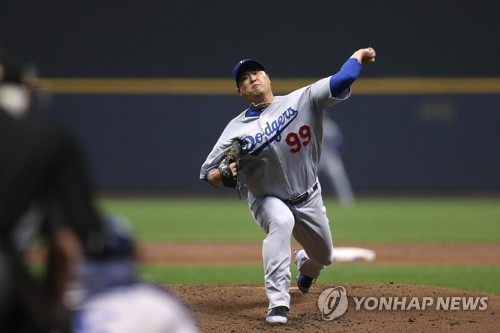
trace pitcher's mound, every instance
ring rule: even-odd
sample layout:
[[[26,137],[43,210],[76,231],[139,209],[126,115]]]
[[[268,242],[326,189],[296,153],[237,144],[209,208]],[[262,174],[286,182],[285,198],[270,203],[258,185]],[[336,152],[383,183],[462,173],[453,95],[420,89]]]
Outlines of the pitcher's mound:
[[[307,294],[303,294],[295,287],[291,287],[291,309],[289,313],[289,324],[278,326],[267,324],[265,320],[268,304],[263,286],[248,284],[228,284],[226,285],[171,285],[167,287],[171,292],[179,296],[193,311],[202,332],[497,332],[500,325],[500,295],[466,291],[429,286],[394,284],[315,284]],[[343,287],[348,301],[347,311],[338,318],[331,320],[324,320],[318,306],[318,298],[325,289]]]

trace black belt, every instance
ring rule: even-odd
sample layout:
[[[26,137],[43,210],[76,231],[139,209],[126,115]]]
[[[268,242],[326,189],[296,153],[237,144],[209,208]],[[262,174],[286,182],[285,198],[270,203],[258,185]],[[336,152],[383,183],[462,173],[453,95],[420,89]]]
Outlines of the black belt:
[[[297,205],[306,201],[311,194],[318,189],[318,183],[315,183],[308,191],[296,197],[289,199],[283,200],[286,204],[291,205]]]

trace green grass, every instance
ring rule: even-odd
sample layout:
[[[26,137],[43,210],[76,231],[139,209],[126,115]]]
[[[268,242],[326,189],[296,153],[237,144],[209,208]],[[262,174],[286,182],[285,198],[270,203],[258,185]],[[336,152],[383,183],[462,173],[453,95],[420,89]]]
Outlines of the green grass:
[[[340,206],[332,199],[326,199],[325,204],[330,220],[334,241],[339,242],[500,242],[500,199],[470,198],[451,199],[445,198],[417,199],[361,199],[352,207],[347,208]],[[132,224],[137,237],[141,240],[170,241],[239,241],[248,242],[261,241],[264,235],[252,218],[245,200],[230,197],[210,199],[102,199],[101,204],[104,211],[116,213],[128,217]]]
[[[103,209],[127,217],[131,222],[138,238],[142,240],[169,241],[253,241],[258,240],[263,236],[261,231],[253,221],[245,201],[236,199],[232,203],[228,200],[172,199],[107,199],[102,202]]]
[[[431,285],[466,290],[500,294],[500,266],[421,266],[340,264],[334,264],[323,271],[318,283],[394,283]],[[160,266],[142,265],[139,272],[146,280],[154,283],[175,284],[201,284],[234,283],[264,283],[262,265],[220,266],[198,266],[184,265]],[[294,265],[291,272],[294,278],[298,274]]]
[[[372,199],[362,201],[351,210],[339,209],[330,209],[330,215],[333,220],[332,231],[337,240],[356,241],[411,242],[500,242],[500,199],[453,199],[433,198],[431,199]],[[327,202],[327,208],[332,208],[332,202]]]
[[[500,279],[500,266],[421,266],[399,265],[364,265],[337,264],[327,268],[321,276],[321,282],[325,282],[346,283],[368,282],[385,283],[425,284],[458,289],[471,290],[493,293],[500,293],[500,286],[497,284]]]

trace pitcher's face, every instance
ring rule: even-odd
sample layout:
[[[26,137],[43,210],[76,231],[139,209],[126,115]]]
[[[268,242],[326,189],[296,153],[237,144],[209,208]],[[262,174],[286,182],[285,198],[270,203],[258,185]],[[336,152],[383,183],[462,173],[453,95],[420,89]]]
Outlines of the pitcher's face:
[[[239,86],[238,91],[241,96],[251,102],[256,102],[263,100],[271,91],[271,82],[269,77],[264,71],[260,70],[251,70],[244,73],[241,76],[239,80]]]

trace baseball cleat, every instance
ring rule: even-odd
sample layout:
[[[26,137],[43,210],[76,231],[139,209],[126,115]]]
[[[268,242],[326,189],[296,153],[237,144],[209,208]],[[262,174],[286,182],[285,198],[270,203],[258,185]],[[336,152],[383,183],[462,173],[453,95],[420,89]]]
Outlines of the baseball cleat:
[[[284,306],[279,306],[269,310],[266,318],[266,322],[272,324],[284,324],[288,323],[288,315],[287,317],[288,308]]]
[[[313,278],[311,278],[302,273],[301,272],[297,278],[297,285],[299,289],[302,293],[307,293],[309,290],[311,286],[315,281],[315,279]]]

